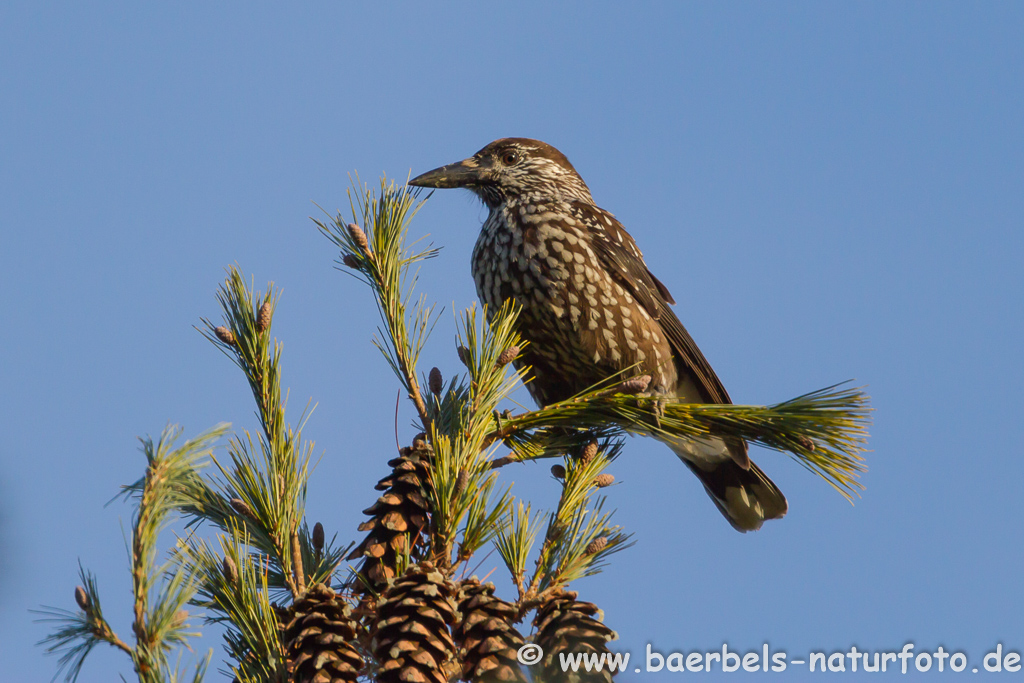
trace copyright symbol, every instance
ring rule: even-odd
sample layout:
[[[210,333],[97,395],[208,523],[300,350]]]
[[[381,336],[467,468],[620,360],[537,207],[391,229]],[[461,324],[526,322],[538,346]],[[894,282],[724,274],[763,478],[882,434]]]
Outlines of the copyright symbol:
[[[532,665],[538,663],[543,656],[543,649],[537,644],[528,643],[519,648],[517,654],[517,658],[520,663],[526,665]]]

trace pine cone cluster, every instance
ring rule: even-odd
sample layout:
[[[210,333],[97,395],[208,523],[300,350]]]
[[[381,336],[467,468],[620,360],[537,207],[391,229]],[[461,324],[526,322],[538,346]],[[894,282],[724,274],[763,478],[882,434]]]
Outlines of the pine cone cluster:
[[[512,682],[525,683],[525,678],[517,659],[517,652],[524,643],[523,637],[513,626],[517,611],[513,605],[494,596],[495,586],[491,583],[482,584],[475,576],[462,582],[458,595],[458,609],[462,617],[453,630],[453,636],[460,649],[462,660],[462,680],[484,683]]]
[[[393,469],[389,475],[379,481],[375,488],[385,493],[372,506],[363,512],[372,517],[358,527],[360,531],[370,531],[365,540],[349,555],[348,560],[365,557],[358,573],[370,586],[352,585],[357,591],[370,587],[376,589],[394,577],[397,557],[405,553],[407,540],[415,546],[427,525],[429,505],[427,497],[428,464],[433,452],[423,438],[416,438],[412,447],[402,448],[399,457],[388,462]]]
[[[288,657],[291,680],[297,683],[331,683],[356,681],[363,666],[363,659],[353,644],[357,631],[357,626],[352,616],[352,607],[337,596],[331,588],[322,584],[314,584],[287,609],[279,613],[279,619],[284,625],[281,635]]]
[[[617,638],[617,634],[600,621],[601,611],[592,603],[577,601],[578,594],[573,591],[559,590],[539,608],[534,619],[534,626],[537,632],[535,642],[543,648],[544,657],[539,667],[539,677],[543,680],[554,680],[578,683],[597,681],[611,681],[611,675],[607,670],[587,672],[582,666],[578,672],[563,672],[559,664],[558,653],[609,653],[606,643]]]
[[[455,621],[454,586],[427,561],[412,567],[388,587],[377,604],[376,619],[373,625],[371,646],[379,666],[375,676],[378,683],[448,683],[447,671],[455,651],[455,645],[449,633],[449,626]]]

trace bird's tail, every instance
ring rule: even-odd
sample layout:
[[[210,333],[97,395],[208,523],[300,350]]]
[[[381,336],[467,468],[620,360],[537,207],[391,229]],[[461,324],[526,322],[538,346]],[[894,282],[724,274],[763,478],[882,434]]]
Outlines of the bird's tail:
[[[709,452],[716,447],[712,444],[699,441],[689,441],[685,443],[669,442],[669,446],[700,480],[708,494],[730,524],[741,533],[760,529],[764,520],[781,518],[787,513],[788,505],[785,496],[764,472],[752,461],[746,470],[729,457],[715,457]],[[704,451],[699,454],[713,457],[695,457],[695,451]]]

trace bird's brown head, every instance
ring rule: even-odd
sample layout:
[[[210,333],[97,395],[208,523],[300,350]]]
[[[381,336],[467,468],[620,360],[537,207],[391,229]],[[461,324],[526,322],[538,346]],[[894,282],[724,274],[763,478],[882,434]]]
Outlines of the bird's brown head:
[[[567,158],[555,148],[541,141],[524,138],[503,138],[490,143],[470,158],[438,168],[413,178],[408,184],[415,186],[438,188],[467,188],[474,192],[492,209],[511,199],[525,196],[557,198],[593,202],[588,188]]]

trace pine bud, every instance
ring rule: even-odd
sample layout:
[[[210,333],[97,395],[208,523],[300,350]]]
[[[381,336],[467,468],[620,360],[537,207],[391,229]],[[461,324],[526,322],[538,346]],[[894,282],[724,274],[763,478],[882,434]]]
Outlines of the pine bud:
[[[617,393],[630,394],[636,394],[646,391],[652,379],[650,375],[645,375],[630,379],[623,382],[617,388]]]
[[[364,231],[357,225],[353,223],[349,223],[347,228],[354,243],[365,253],[369,253],[369,247],[367,237]]]
[[[459,345],[457,349],[458,356],[460,361],[468,368],[470,367],[470,355],[468,350],[465,346]]]
[[[611,485],[614,481],[614,475],[607,473],[596,476],[594,481],[594,485],[599,488],[603,488]]]
[[[814,442],[810,439],[799,435],[796,439],[804,448],[811,452],[815,451],[815,446]]]
[[[595,539],[588,544],[585,553],[588,555],[594,555],[600,552],[606,548],[608,543],[607,537],[602,536]]]
[[[260,308],[257,318],[257,331],[261,333],[267,330],[270,326],[272,313],[270,301],[266,301]]]
[[[214,331],[217,337],[224,343],[228,345],[235,346],[236,342],[235,338],[231,330],[224,326],[217,326]]]
[[[462,494],[466,489],[468,485],[470,477],[470,474],[468,470],[461,470],[459,473],[455,489],[455,495],[457,496]]]
[[[520,347],[515,345],[506,349],[502,352],[497,360],[497,366],[502,367],[508,364],[518,356],[520,352]]]
[[[586,466],[596,457],[598,450],[598,444],[597,440],[592,440],[587,445],[580,456],[580,461],[582,465]]]
[[[354,255],[350,254],[346,254],[342,260],[344,264],[349,267],[354,269],[358,269],[359,265],[359,261]]]
[[[437,367],[433,367],[430,371],[428,380],[429,390],[436,396],[440,396],[444,388],[443,379],[441,372]]]
[[[491,461],[490,465],[491,469],[496,469],[512,463],[516,462],[516,458],[511,455],[507,455],[495,459]]]
[[[412,445],[413,450],[422,450],[427,448],[426,435],[425,433],[419,433],[414,437]]]
[[[244,501],[238,498],[234,498],[229,501],[232,508],[240,515],[255,521],[256,517],[250,506]]]
[[[561,537],[565,530],[565,524],[555,519],[549,526],[547,531],[546,538],[550,540],[555,541]]]
[[[89,597],[85,590],[82,586],[77,586],[75,590],[75,600],[79,607],[85,612],[89,612],[91,606]]]
[[[318,553],[322,552],[325,541],[325,535],[323,525],[318,521],[314,526],[312,537],[313,549]]]
[[[556,479],[564,480],[566,476],[566,471],[564,466],[556,464],[551,467],[551,473]]]
[[[225,556],[222,562],[222,573],[229,584],[233,584],[237,582],[238,578],[237,566],[230,556]]]
[[[189,611],[181,609],[177,611],[174,616],[172,623],[174,628],[180,628],[185,625],[189,616]]]

